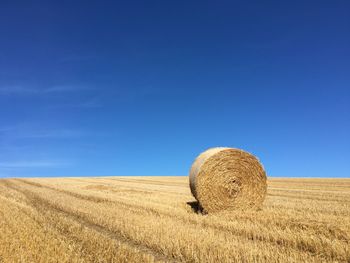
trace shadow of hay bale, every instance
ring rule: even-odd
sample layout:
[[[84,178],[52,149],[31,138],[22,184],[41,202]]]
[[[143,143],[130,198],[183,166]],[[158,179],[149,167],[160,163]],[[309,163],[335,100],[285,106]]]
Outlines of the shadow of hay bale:
[[[187,202],[187,206],[188,205],[191,207],[192,211],[198,214],[206,214],[203,210],[203,209],[200,205],[198,201],[189,201],[191,202]]]

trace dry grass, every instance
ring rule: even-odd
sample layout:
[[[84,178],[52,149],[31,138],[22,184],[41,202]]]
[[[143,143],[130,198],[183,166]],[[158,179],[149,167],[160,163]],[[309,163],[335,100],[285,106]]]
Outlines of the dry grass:
[[[190,192],[187,177],[111,177],[107,178],[14,179],[0,180],[0,262],[149,262],[160,261],[207,262],[350,262],[350,179],[269,179],[267,197],[262,210],[258,211],[221,213],[213,215],[203,215],[196,213],[196,203]]]

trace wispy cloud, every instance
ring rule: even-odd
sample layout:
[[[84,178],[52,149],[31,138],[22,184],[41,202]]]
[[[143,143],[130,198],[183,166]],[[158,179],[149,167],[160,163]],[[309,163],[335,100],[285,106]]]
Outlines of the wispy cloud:
[[[38,93],[38,90],[36,89],[31,88],[27,87],[19,86],[2,86],[4,87],[0,87],[0,94],[3,95],[12,95],[19,94],[23,95],[28,94],[33,94]]]
[[[10,130],[13,130],[13,127],[11,126],[3,126],[5,127],[0,127],[0,133],[12,131]]]
[[[62,62],[75,62],[88,61],[95,60],[99,58],[99,56],[95,55],[88,55],[76,54],[73,54],[62,57],[57,61]]]
[[[68,103],[56,104],[50,105],[49,107],[53,109],[60,108],[69,108],[84,109],[99,108],[103,107],[103,103],[101,103],[101,101],[96,98],[91,98],[93,99],[88,99],[84,101],[80,101]]]
[[[29,138],[27,139],[34,138],[32,139],[39,138],[64,139],[71,138],[75,138],[80,137],[86,135],[84,131],[76,129],[62,128],[57,128],[53,127],[49,128],[41,128],[39,124],[35,125],[26,123],[21,123],[16,125],[10,126],[6,126],[0,127],[0,135],[4,138]]]
[[[35,160],[33,161],[14,161],[4,162],[0,162],[0,168],[37,168],[54,167],[58,167],[65,166],[69,165],[69,163],[61,161],[43,160]]]
[[[90,89],[88,87],[77,85],[56,85],[58,86],[54,86],[44,89],[43,88],[43,93],[50,93],[67,92],[72,92],[84,90]]]
[[[54,86],[45,88],[38,88],[26,86],[4,86],[0,87],[0,95],[38,95],[51,94],[67,92],[73,92],[90,89],[89,88],[84,86],[78,85],[56,85],[58,86]]]
[[[18,137],[25,138],[66,138],[79,137],[83,135],[83,132],[81,131],[75,130],[63,129],[61,130],[40,130],[28,131],[21,133],[17,134]]]
[[[86,102],[79,103],[72,105],[72,107],[81,108],[96,108],[103,107],[103,104],[101,102],[94,100],[90,100],[88,101],[84,101]]]

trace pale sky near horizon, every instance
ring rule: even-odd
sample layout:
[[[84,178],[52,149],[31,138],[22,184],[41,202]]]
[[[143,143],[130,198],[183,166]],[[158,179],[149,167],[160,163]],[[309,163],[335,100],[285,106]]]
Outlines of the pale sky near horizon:
[[[216,146],[227,146],[240,148],[255,154],[262,162],[270,176],[319,177],[350,177],[350,1],[102,1],[52,1],[0,1],[0,177],[132,175],[187,175],[194,158],[205,149]]]

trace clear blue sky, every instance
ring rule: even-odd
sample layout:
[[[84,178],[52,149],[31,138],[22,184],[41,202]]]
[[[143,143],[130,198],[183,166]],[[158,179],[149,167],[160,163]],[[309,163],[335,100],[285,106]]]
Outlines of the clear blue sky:
[[[241,148],[258,155],[270,176],[350,177],[350,1],[260,1],[0,1],[0,177],[24,176],[171,175],[187,175],[192,161],[201,151],[214,146],[228,146]]]

